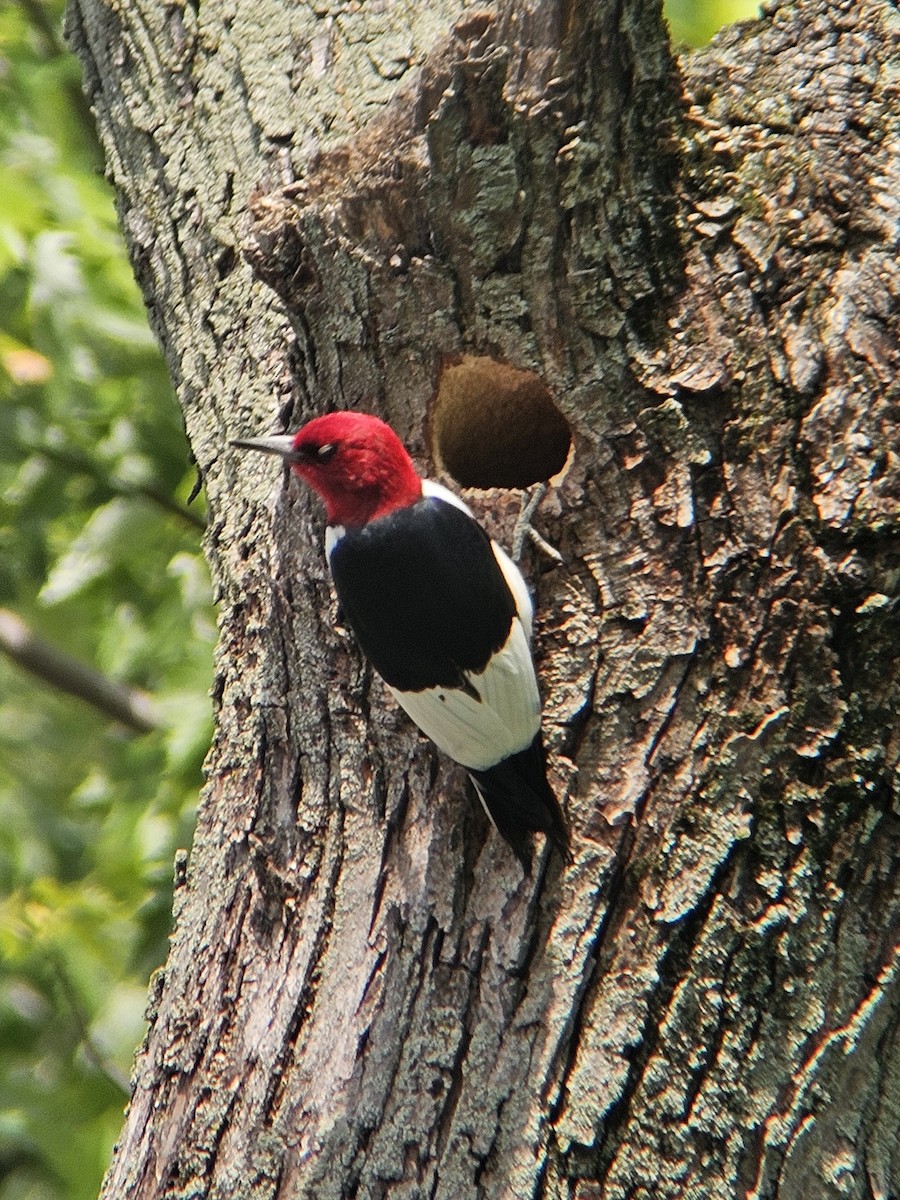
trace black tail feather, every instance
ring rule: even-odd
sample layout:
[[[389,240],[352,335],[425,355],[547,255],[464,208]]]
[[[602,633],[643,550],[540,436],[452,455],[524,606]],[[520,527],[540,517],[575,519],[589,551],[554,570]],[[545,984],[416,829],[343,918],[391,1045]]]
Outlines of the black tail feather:
[[[507,841],[526,871],[530,873],[532,850],[531,833],[543,832],[566,861],[570,859],[568,831],[562,809],[546,777],[546,759],[540,731],[529,746],[492,767],[468,772],[491,819],[501,836]]]

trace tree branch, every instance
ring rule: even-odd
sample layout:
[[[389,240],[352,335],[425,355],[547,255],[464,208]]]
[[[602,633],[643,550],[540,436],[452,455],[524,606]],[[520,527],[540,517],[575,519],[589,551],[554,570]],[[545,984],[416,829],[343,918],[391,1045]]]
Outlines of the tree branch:
[[[81,1000],[60,952],[53,960],[52,969],[65,1004],[69,1009],[80,1034],[81,1044],[86,1057],[96,1070],[127,1097],[131,1092],[129,1079],[98,1047],[92,1035],[88,1018]]]
[[[37,453],[69,471],[85,475],[111,494],[129,498],[146,499],[191,527],[202,532],[207,528],[203,517],[179,503],[161,489],[151,484],[135,484],[114,475],[107,474],[102,467],[88,456],[68,447],[56,447],[43,442],[27,448],[27,452]]]
[[[19,666],[57,689],[80,699],[138,733],[147,733],[159,727],[160,720],[152,699],[144,693],[111,680],[95,669],[67,654],[36,634],[14,613],[0,609],[0,650]]]

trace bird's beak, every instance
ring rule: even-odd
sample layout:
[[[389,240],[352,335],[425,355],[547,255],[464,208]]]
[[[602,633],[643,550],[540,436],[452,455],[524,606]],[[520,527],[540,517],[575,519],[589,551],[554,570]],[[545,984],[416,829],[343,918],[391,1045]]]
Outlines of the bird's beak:
[[[228,443],[233,447],[254,450],[270,454],[275,454],[289,461],[295,458],[293,447],[294,437],[290,435],[257,438],[235,439]]]

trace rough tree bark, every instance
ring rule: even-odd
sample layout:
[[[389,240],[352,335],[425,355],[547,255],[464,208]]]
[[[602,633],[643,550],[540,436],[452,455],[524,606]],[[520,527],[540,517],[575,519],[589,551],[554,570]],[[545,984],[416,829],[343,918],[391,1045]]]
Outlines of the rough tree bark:
[[[218,727],[189,865],[180,862],[172,953],[156,983],[131,1104],[104,1193],[109,1197],[879,1197],[900,1195],[900,906],[896,642],[898,265],[898,12],[885,0],[771,4],[762,22],[730,30],[712,47],[674,64],[657,5],[639,0],[542,0],[479,13],[454,0],[382,4],[72,0],[68,32],[83,62],[136,270],[172,371],[212,513],[209,549],[223,622],[215,687]],[[572,821],[574,862],[540,853],[530,879],[484,823],[457,769],[438,757],[387,699],[338,623],[320,547],[322,518],[313,501],[266,462],[243,462],[225,448],[228,436],[285,429],[328,407],[364,406],[387,416],[429,470],[437,457],[489,484],[541,445],[528,391],[551,394],[573,429],[575,460],[538,517],[565,563],[529,557],[553,777]],[[472,500],[506,535],[519,495],[494,490]],[[511,394],[508,367],[535,376]]]

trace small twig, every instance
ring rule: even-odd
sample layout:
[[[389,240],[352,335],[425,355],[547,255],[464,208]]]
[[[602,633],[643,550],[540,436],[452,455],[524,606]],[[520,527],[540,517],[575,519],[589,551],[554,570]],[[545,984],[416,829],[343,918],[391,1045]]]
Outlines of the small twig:
[[[113,475],[106,474],[99,464],[95,463],[87,456],[69,447],[64,448],[40,443],[28,448],[29,452],[39,454],[65,469],[86,475],[110,493],[128,498],[144,498],[193,527],[201,531],[205,530],[206,523],[202,516],[184,506],[153,485],[133,484]]]
[[[40,52],[47,61],[66,56],[68,51],[62,37],[59,23],[51,19],[45,5],[39,0],[18,0],[18,5],[23,12],[38,42]],[[87,147],[100,169],[104,161],[104,153],[100,143],[93,114],[79,82],[73,82],[64,86],[68,98],[71,111],[76,114],[84,132]]]
[[[58,689],[85,701],[100,711],[139,733],[149,732],[159,727],[160,720],[152,700],[147,694],[111,680],[100,672],[69,655],[37,635],[15,614],[8,610],[0,609],[0,650],[19,666]]]
[[[513,532],[512,543],[512,556],[514,561],[519,562],[526,537],[530,538],[538,548],[557,563],[563,563],[563,557],[531,524],[531,519],[547,492],[548,486],[545,482],[534,487],[530,494],[526,494]]]
[[[53,970],[74,1019],[85,1054],[93,1066],[128,1097],[131,1093],[130,1080],[121,1069],[105,1057],[95,1043],[91,1034],[88,1021],[75,988],[64,965],[60,960],[61,956],[58,952],[53,958]]]
[[[33,31],[38,37],[43,55],[48,58],[61,56],[65,53],[65,49],[56,26],[50,18],[44,5],[37,0],[18,0],[18,3]]]

